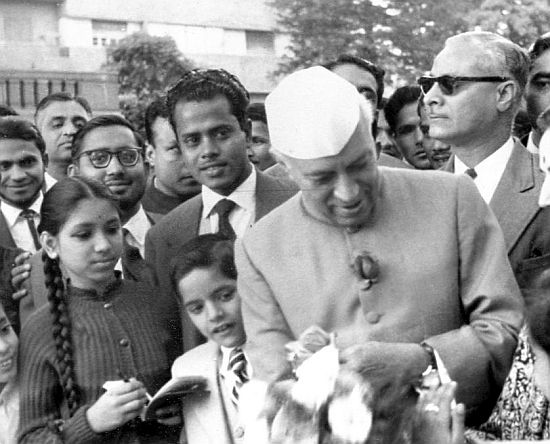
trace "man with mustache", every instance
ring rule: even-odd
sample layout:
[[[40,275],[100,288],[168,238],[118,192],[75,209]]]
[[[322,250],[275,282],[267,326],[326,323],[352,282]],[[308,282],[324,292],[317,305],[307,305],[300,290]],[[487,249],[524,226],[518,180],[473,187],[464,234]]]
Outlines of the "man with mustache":
[[[467,174],[471,176],[481,195],[494,212],[503,230],[510,262],[521,287],[525,287],[529,274],[537,272],[537,267],[550,252],[550,210],[539,208],[538,199],[544,176],[538,166],[538,160],[517,140],[512,138],[512,123],[519,107],[528,76],[529,58],[524,50],[506,38],[490,32],[467,32],[448,38],[441,52],[435,57],[430,76],[421,77],[418,81],[424,93],[424,102],[428,109],[430,136],[451,145],[453,154],[445,169],[456,174]]]
[[[199,234],[218,232],[229,238],[240,238],[253,224],[297,192],[294,183],[269,176],[254,168],[248,159],[247,148],[250,143],[250,123],[246,114],[249,101],[249,93],[235,76],[222,69],[197,69],[186,73],[178,83],[167,92],[167,99],[171,123],[174,130],[186,164],[194,178],[203,185],[201,193],[177,207],[164,217],[148,233],[146,239],[146,260],[155,270],[162,291],[176,297],[169,274],[169,264],[172,257],[186,242]],[[189,319],[185,319],[183,324],[185,350],[193,347],[201,340]]]
[[[403,156],[403,160],[416,169],[424,170],[433,168],[423,146],[424,137],[420,125],[420,117],[417,112],[419,99],[421,94],[420,88],[416,86],[404,86],[396,90],[389,98],[384,108],[384,112],[390,131],[391,137],[400,152]]]
[[[67,176],[67,167],[71,162],[71,146],[74,135],[92,116],[92,110],[86,99],[82,97],[75,97],[66,92],[56,92],[45,97],[38,103],[34,117],[35,123],[43,136],[46,146],[46,152],[49,158],[49,163],[47,167],[46,182],[47,188],[57,181]]]
[[[159,97],[148,106],[145,112],[145,128],[149,145],[146,152],[147,159],[154,169],[154,176],[150,179],[142,199],[142,204],[147,213],[157,220],[179,205],[200,192],[200,184],[193,178],[185,164],[182,153],[173,130],[169,122],[169,114],[166,104],[165,97]]]

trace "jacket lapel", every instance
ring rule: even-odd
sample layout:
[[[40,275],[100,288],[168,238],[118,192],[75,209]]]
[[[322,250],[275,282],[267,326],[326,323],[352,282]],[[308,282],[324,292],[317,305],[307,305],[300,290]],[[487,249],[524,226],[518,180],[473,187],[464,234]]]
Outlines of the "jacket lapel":
[[[4,216],[0,211],[0,245],[11,248],[15,248],[17,247],[14,241]]]
[[[537,214],[540,209],[538,205],[538,195],[540,191],[541,182],[537,176],[536,158],[525,149],[520,143],[516,141],[510,158],[500,181],[490,202],[490,206],[496,216],[504,234],[508,252],[514,247],[529,222]]]

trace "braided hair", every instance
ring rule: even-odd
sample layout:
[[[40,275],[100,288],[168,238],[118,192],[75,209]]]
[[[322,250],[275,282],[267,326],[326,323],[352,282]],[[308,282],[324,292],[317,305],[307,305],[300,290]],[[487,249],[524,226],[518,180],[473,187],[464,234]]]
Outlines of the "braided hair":
[[[60,266],[57,258],[51,258],[45,251],[42,257],[44,264],[45,282],[50,310],[52,316],[53,334],[56,351],[56,361],[61,379],[61,384],[71,417],[79,406],[79,391],[75,375],[73,353],[73,344],[71,332],[71,322],[68,309],[66,291]],[[105,186],[98,182],[82,177],[70,177],[57,182],[44,196],[41,208],[41,221],[37,228],[39,233],[46,232],[53,236],[57,236],[59,232],[79,202],[85,199],[97,198],[110,201],[118,208],[116,199]]]

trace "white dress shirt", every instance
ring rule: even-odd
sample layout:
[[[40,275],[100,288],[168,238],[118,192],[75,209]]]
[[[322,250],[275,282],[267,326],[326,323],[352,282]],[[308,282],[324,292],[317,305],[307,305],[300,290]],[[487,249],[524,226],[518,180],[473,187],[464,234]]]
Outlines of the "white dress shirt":
[[[21,208],[15,207],[3,200],[0,205],[0,209],[5,218],[11,234],[17,247],[27,251],[34,253],[37,251],[34,244],[33,238],[26,219],[20,215],[23,210]],[[37,228],[40,221],[40,209],[43,198],[42,192],[40,192],[37,198],[29,208],[30,209],[35,211],[34,222]]]
[[[141,204],[138,212],[131,218],[128,221],[123,227],[128,230],[126,237],[128,244],[138,249],[142,258],[144,258],[145,237],[148,231],[152,226]],[[115,270],[122,271],[122,263],[120,258],[115,266]]]
[[[514,141],[511,136],[505,143],[505,144],[475,166],[474,168],[477,175],[474,181],[481,195],[487,204],[490,202],[499,183],[513,150],[514,145]],[[455,174],[464,174],[468,168],[456,155],[454,158],[454,170]]]
[[[14,381],[11,381],[4,387],[0,393],[0,444],[17,444],[17,434],[19,423],[19,407],[20,401],[18,384]]]
[[[247,230],[254,223],[255,217],[255,201],[257,174],[254,167],[248,178],[228,196],[221,195],[203,185],[201,195],[202,196],[203,208],[199,230],[199,234],[215,233],[218,232],[218,213],[211,214],[213,208],[220,200],[225,199],[233,201],[236,205],[229,215],[229,222],[236,234],[237,238],[241,238]]]
[[[537,145],[534,143],[533,136],[533,132],[532,130],[529,134],[526,149],[533,154],[537,154],[539,153],[539,149]]]

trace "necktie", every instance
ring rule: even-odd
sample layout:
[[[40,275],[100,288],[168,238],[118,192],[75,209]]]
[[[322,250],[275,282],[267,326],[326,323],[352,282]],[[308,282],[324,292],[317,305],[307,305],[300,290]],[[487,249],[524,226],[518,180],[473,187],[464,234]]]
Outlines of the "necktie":
[[[477,177],[477,173],[476,173],[475,169],[471,168],[467,168],[469,169],[465,170],[465,174],[469,176],[473,179],[475,179]]]
[[[229,221],[229,213],[232,211],[236,204],[232,201],[227,199],[222,199],[213,207],[212,212],[218,214],[218,232],[229,239],[233,241],[236,237],[235,232]]]
[[[235,375],[235,379],[233,387],[231,393],[231,400],[235,406],[238,406],[239,392],[243,384],[247,382],[249,379],[246,369],[247,363],[246,358],[242,349],[238,347],[231,351],[229,360],[228,369]]]
[[[26,219],[29,230],[31,234],[36,251],[40,250],[41,246],[40,242],[34,219],[38,215],[35,211],[31,209],[26,209],[20,212],[20,216],[25,219]]]

